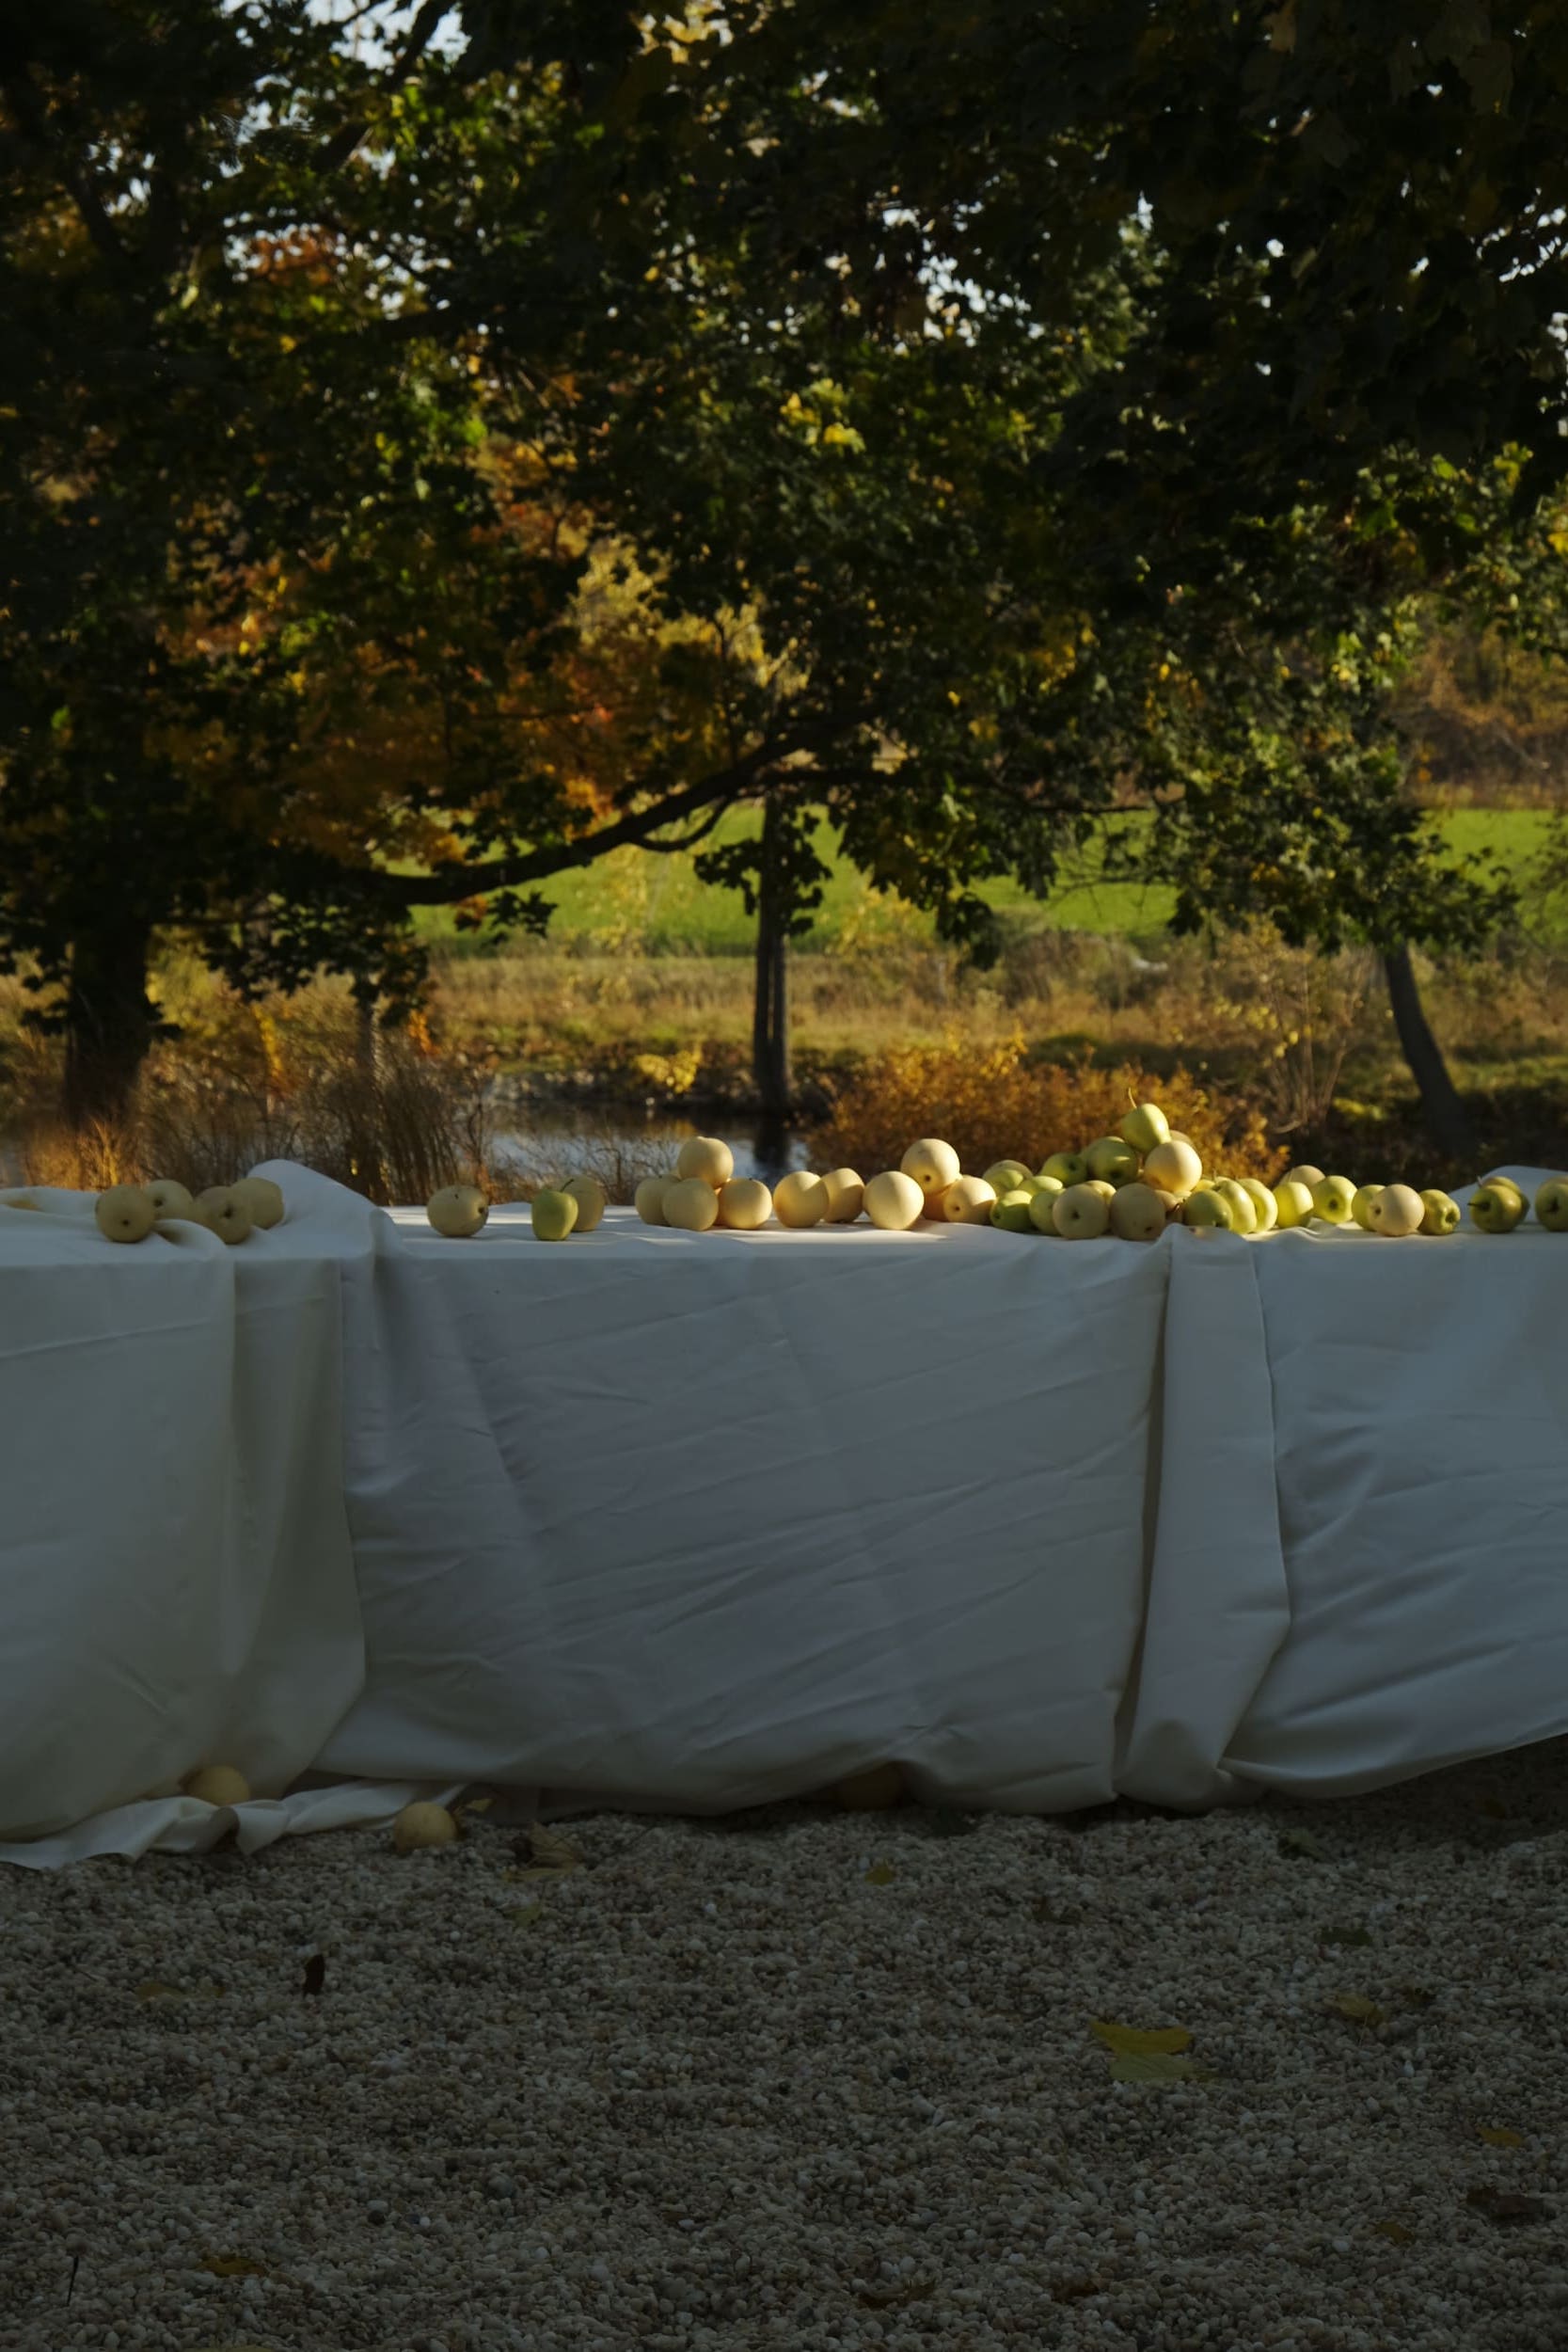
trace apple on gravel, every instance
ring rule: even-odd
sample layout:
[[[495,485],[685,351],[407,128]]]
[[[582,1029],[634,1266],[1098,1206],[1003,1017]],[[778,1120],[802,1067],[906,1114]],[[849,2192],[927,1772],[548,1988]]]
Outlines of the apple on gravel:
[[[1152,1187],[1140,1181],[1118,1188],[1108,1208],[1111,1229],[1120,1238],[1142,1242],[1153,1241],[1165,1230],[1166,1213],[1161,1195]]]

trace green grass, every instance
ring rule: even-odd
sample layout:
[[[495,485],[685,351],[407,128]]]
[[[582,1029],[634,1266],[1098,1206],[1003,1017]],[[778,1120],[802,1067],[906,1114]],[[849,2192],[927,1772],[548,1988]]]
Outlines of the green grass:
[[[555,908],[547,938],[559,947],[610,950],[625,947],[654,954],[742,955],[750,951],[754,934],[738,895],[698,882],[691,853],[665,855],[624,848],[592,866],[553,879],[541,888]],[[1095,881],[1091,876],[1064,885],[1043,905],[1009,880],[982,885],[982,897],[1029,929],[1057,928],[1156,939],[1168,921],[1175,900],[1170,890]],[[833,852],[833,835],[824,823],[816,846],[832,871],[805,949],[844,947],[852,940],[917,942],[932,936],[932,919],[870,889],[862,876]],[[1551,818],[1539,809],[1465,809],[1441,816],[1437,823],[1450,849],[1461,856],[1489,850],[1516,882],[1527,888]],[[458,954],[479,950],[482,935],[458,932],[448,909],[420,910],[420,935]],[[1555,944],[1568,939],[1567,889],[1532,908],[1533,925]],[[749,810],[724,820],[706,847],[753,834],[760,818]]]

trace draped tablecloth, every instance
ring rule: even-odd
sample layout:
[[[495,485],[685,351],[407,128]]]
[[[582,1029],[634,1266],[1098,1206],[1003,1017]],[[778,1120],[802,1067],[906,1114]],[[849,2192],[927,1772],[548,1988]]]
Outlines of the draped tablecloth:
[[[289,1217],[233,1251],[191,1226],[128,1250],[103,1241],[73,1195],[40,1214],[0,1209],[0,1858],[37,1863],[206,1843],[234,1824],[245,1847],[484,1782],[514,1787],[548,1813],[597,1802],[711,1812],[811,1790],[869,1761],[900,1758],[920,1797],[1018,1810],[1069,1810],[1125,1792],[1196,1806],[1284,1787],[1337,1793],[1568,1729],[1568,1579],[1560,1573],[1568,1470],[1550,1343],[1553,1298],[1568,1288],[1568,1241],[1535,1231],[1392,1246],[1357,1232],[1053,1245],[966,1227],[684,1235],[610,1211],[597,1232],[546,1246],[508,1209],[470,1242],[438,1240],[417,1211],[379,1212],[309,1170],[275,1162]],[[258,1800],[229,1814],[168,1793],[177,1775],[219,1756],[246,1772]]]

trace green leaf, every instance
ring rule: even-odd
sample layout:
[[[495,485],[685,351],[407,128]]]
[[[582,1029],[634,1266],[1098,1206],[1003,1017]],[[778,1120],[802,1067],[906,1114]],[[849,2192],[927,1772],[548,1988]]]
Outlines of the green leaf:
[[[1320,1942],[1328,1947],[1370,1947],[1374,1939],[1365,1927],[1354,1924],[1331,1924],[1320,1931]]]
[[[1180,2027],[1140,2029],[1103,2020],[1091,2020],[1091,2030],[1105,2046],[1119,2056],[1141,2057],[1175,2055],[1191,2047],[1193,2036],[1188,2029]]]
[[[877,1862],[864,1872],[865,1883],[882,1887],[895,1882],[896,1874],[894,1865],[884,1862]]]
[[[1122,2053],[1114,2057],[1110,2069],[1111,2078],[1115,2081],[1164,2084],[1190,2081],[1207,2081],[1214,2078],[1211,2072],[1190,2058],[1160,2053]]]
[[[1282,1855],[1297,1855],[1325,1862],[1331,1858],[1327,1850],[1311,1832],[1292,1826],[1281,1832],[1278,1843]]]
[[[1368,1997],[1353,1994],[1337,1994],[1330,1998],[1327,2006],[1345,2019],[1371,2028],[1386,2023],[1386,2012]]]

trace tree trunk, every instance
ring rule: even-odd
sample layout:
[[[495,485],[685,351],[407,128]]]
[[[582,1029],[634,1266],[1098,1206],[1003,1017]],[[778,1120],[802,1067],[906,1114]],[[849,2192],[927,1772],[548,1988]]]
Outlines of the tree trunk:
[[[142,1065],[152,1042],[156,1013],[146,993],[151,935],[149,927],[134,922],[87,933],[73,942],[66,1011],[66,1046],[63,1107],[68,1123],[77,1130],[95,1120],[120,1125],[128,1118]]]
[[[788,1041],[787,940],[784,905],[774,856],[779,820],[771,803],[765,813],[759,895],[753,1020],[753,1079],[765,1122],[785,1122],[792,1105],[792,1079]]]
[[[1429,1131],[1440,1149],[1456,1159],[1473,1162],[1478,1148],[1469,1120],[1424,1012],[1407,946],[1402,946],[1382,957],[1393,1017],[1402,1048],[1417,1084]]]

